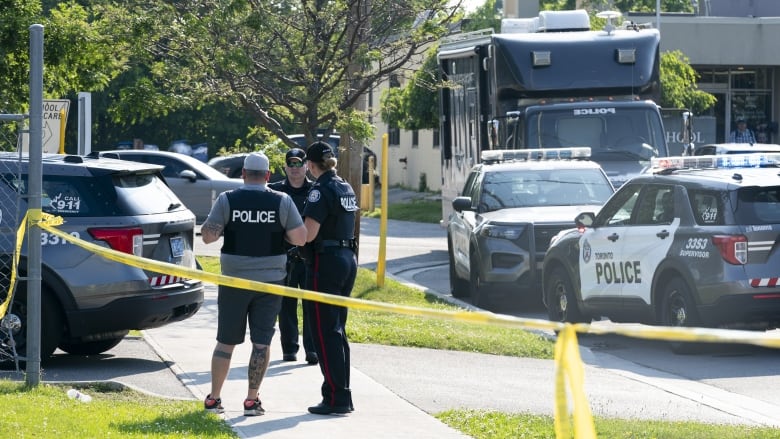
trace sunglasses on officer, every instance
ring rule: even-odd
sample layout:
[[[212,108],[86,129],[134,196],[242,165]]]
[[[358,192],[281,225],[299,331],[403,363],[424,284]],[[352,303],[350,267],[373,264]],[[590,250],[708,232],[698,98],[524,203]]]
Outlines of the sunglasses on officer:
[[[287,167],[294,168],[298,168],[303,167],[304,163],[303,161],[292,161],[292,160],[286,162]]]

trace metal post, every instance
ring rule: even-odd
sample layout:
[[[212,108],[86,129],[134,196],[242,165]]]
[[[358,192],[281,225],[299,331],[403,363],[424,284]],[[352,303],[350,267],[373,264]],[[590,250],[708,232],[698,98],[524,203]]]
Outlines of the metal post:
[[[40,380],[41,302],[41,258],[42,250],[40,241],[41,231],[36,220],[40,220],[41,204],[42,175],[43,111],[43,44],[44,26],[39,24],[32,24],[30,28],[30,133],[28,183],[28,215],[34,220],[28,229],[28,250],[27,298],[28,304],[27,314],[26,381],[29,386],[37,386]]]
[[[77,155],[88,155],[91,151],[91,125],[92,121],[91,112],[91,93],[85,92],[78,92],[78,140]]]

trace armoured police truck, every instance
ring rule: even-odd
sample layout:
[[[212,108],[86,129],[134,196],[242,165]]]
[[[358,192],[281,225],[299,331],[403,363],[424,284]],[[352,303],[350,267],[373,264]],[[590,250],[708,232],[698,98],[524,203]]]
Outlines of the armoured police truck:
[[[618,27],[611,24],[621,16],[613,11],[600,13],[608,22],[603,30],[591,31],[589,15],[583,10],[570,11],[543,11],[535,19],[503,20],[501,33],[493,33],[492,29],[451,35],[440,42],[438,61],[444,85],[441,90],[441,121],[443,222],[447,222],[452,209],[451,202],[461,191],[470,168],[479,162],[482,150],[591,147],[591,160],[600,164],[616,188],[648,167],[651,158],[669,156],[659,107],[656,103],[660,96],[659,53],[660,35],[658,30],[629,23]]]

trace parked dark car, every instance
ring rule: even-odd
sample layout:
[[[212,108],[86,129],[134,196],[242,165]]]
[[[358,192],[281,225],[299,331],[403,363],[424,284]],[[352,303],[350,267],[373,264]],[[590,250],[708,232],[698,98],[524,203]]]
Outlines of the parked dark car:
[[[41,234],[42,255],[41,280],[40,359],[45,362],[57,347],[70,354],[89,355],[102,353],[117,345],[129,331],[152,328],[187,319],[196,313],[203,302],[204,288],[201,282],[158,273],[108,260],[44,230]],[[59,230],[94,244],[141,257],[191,268],[198,267],[193,250],[195,217],[164,182],[160,166],[102,158],[65,155],[44,155],[42,162],[42,183],[41,204],[43,212],[65,219]],[[18,153],[0,153],[0,227],[0,279],[0,302],[7,298],[11,266],[10,262],[19,225],[27,209],[29,163],[26,155],[21,158]],[[20,327],[10,331],[4,323],[0,334],[0,352],[14,345],[21,356],[25,355],[28,344],[27,335],[27,245],[26,239],[21,249],[20,280],[15,291],[9,312],[21,319]]]
[[[230,178],[241,178],[244,161],[246,157],[249,153],[237,153],[224,156],[218,156],[213,158],[208,161],[208,165],[223,173]],[[270,182],[282,181],[285,177],[284,171],[276,170],[271,174]]]

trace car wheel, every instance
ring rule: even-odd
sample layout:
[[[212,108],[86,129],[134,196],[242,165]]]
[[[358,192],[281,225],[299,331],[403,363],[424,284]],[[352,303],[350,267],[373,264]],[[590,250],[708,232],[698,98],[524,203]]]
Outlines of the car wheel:
[[[676,277],[665,284],[662,291],[662,302],[660,321],[662,325],[676,327],[692,327],[699,326],[699,319],[696,313],[695,304],[689,289],[687,285],[683,279]],[[668,342],[673,352],[680,354],[690,354],[698,352],[704,345],[700,343],[679,341]]]
[[[464,298],[470,294],[468,283],[457,275],[457,271],[455,270],[454,251],[453,251],[451,242],[448,238],[449,273],[450,289],[453,297],[460,298]]]
[[[108,338],[100,340],[84,342],[62,342],[59,346],[61,350],[73,355],[96,355],[107,351],[118,345],[124,338],[127,333],[127,331],[121,336]]]
[[[562,268],[555,268],[552,271],[544,287],[549,321],[577,323],[585,322],[586,320],[579,308],[577,300],[569,277]]]
[[[43,364],[53,353],[56,349],[64,332],[62,311],[59,303],[53,295],[42,287],[41,294],[40,348],[40,360]],[[18,357],[27,357],[28,337],[28,305],[26,283],[19,283],[11,307],[8,312],[16,315],[21,321],[21,327],[12,334]],[[12,340],[3,333],[2,343],[6,345]],[[22,360],[19,364],[26,363]]]
[[[479,268],[479,262],[476,258],[476,255],[472,254],[470,264],[470,281],[469,286],[472,305],[484,309],[488,309],[490,305],[487,289],[482,279]]]

